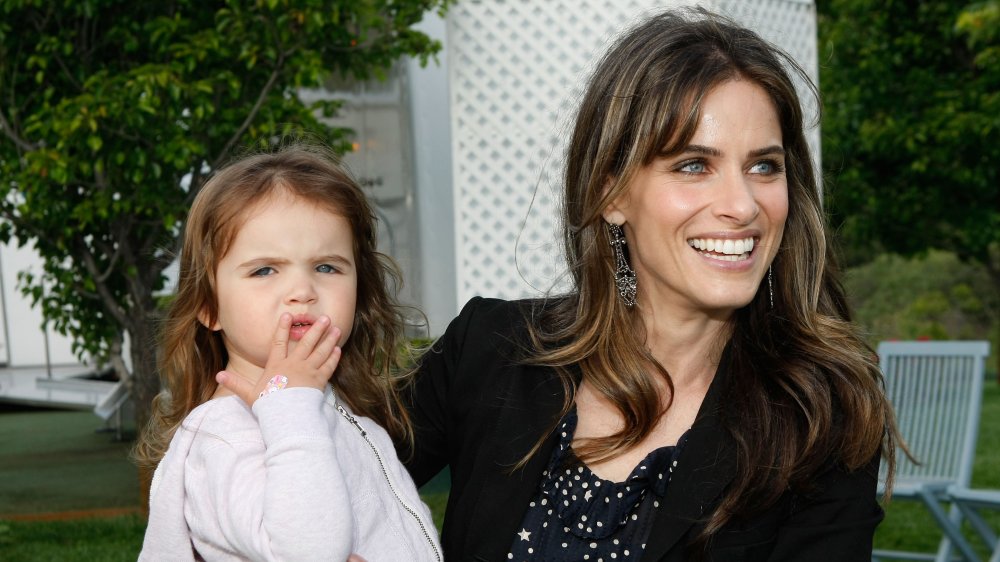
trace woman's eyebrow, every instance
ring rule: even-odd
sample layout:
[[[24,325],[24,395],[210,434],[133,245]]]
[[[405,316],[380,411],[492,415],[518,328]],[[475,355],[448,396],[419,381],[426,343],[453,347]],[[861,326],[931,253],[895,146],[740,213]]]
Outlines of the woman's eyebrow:
[[[768,155],[776,155],[785,156],[785,151],[783,147],[776,145],[766,147],[762,148],[753,150],[747,153],[747,157],[751,158]]]
[[[716,157],[722,156],[722,151],[715,148],[702,145],[688,145],[679,154],[693,153]],[[747,157],[751,158],[768,155],[777,155],[784,156],[785,152],[784,147],[777,145],[772,145],[765,147],[752,150],[747,153]]]
[[[693,153],[709,156],[716,156],[714,157],[722,156],[722,152],[718,149],[701,145],[689,145],[679,152],[680,154]]]

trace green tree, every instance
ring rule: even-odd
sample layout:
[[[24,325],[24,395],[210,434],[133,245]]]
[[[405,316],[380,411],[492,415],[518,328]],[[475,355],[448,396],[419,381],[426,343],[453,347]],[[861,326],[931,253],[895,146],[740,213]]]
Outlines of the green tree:
[[[21,286],[42,308],[46,319],[62,333],[72,336],[77,354],[111,362],[132,387],[139,425],[148,419],[149,405],[160,387],[155,367],[154,333],[158,312],[156,293],[165,288],[164,271],[175,255],[186,210],[208,175],[244,147],[292,134],[308,134],[338,147],[344,132],[324,125],[319,119],[336,111],[335,101],[305,105],[296,94],[300,89],[318,86],[329,75],[361,79],[380,75],[404,54],[419,57],[424,64],[441,46],[413,27],[429,9],[444,10],[450,0],[259,0],[138,2],[119,0],[0,0],[0,172],[2,179],[0,239],[34,246],[45,262],[42,275],[21,277]],[[131,374],[122,359],[124,334],[128,334]]]
[[[846,285],[858,323],[866,330],[872,346],[885,339],[994,339],[997,328],[995,319],[1000,308],[1000,298],[984,268],[978,263],[960,261],[953,253],[933,250],[919,257],[905,258],[891,254],[883,254],[865,264],[847,270]]]
[[[823,158],[827,181],[828,210],[844,241],[849,264],[864,262],[883,250],[911,256],[935,248],[953,251],[960,258],[984,263],[996,288],[1000,283],[1000,120],[1000,0],[992,0],[966,6],[951,0],[887,0],[874,7],[866,0],[819,0],[818,5],[820,41],[820,84],[824,99]]]

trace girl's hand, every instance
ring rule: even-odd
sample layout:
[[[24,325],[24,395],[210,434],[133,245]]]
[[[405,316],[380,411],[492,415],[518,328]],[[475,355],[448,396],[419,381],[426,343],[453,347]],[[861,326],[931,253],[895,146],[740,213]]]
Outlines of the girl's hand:
[[[288,345],[292,316],[286,313],[281,315],[274,334],[273,343],[263,372],[254,386],[243,378],[222,370],[215,376],[218,383],[244,400],[250,407],[260,396],[287,387],[310,387],[323,390],[340,361],[341,349],[337,344],[342,330],[330,326],[330,319],[322,315],[310,328],[289,354]]]

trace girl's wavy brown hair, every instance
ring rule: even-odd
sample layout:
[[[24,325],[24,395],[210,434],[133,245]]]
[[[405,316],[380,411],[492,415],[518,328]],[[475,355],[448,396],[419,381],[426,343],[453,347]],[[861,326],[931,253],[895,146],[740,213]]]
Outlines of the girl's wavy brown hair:
[[[187,219],[180,259],[178,287],[161,330],[159,368],[164,390],[157,396],[150,421],[132,455],[140,465],[152,468],[160,461],[174,433],[188,413],[211,398],[216,389],[215,374],[226,367],[228,357],[220,334],[205,327],[200,317],[210,326],[217,319],[216,270],[246,220],[249,210],[283,190],[345,218],[350,224],[358,275],[356,311],[350,339],[344,344],[342,357],[333,378],[340,396],[355,412],[374,419],[396,439],[405,441],[413,439],[409,418],[398,396],[397,364],[403,339],[404,315],[395,298],[401,279],[393,260],[377,251],[376,217],[361,188],[339,164],[332,153],[321,146],[295,142],[274,152],[249,155],[218,171],[197,194]]]
[[[722,422],[737,444],[738,474],[705,524],[703,541],[728,522],[774,503],[787,489],[807,489],[812,477],[835,461],[850,470],[864,469],[881,451],[892,475],[898,433],[874,352],[851,323],[848,305],[838,276],[804,130],[803,113],[791,74],[818,100],[818,93],[803,70],[788,56],[751,31],[717,15],[698,9],[663,13],[646,20],[619,39],[598,64],[582,100],[568,148],[564,190],[563,237],[574,288],[568,298],[554,299],[531,319],[531,363],[556,367],[567,390],[563,413],[569,412],[581,376],[616,407],[626,423],[619,433],[586,443],[576,452],[584,463],[607,459],[643,441],[670,405],[663,403],[647,370],[651,364],[673,389],[669,373],[646,351],[636,309],[624,306],[614,283],[615,260],[601,210],[627,190],[636,173],[659,157],[680,153],[697,131],[702,101],[714,88],[730,80],[750,81],[766,91],[779,117],[786,157],[789,209],[782,243],[773,263],[774,309],[765,284],[749,304],[735,312],[718,348],[729,346],[730,385],[724,390]]]

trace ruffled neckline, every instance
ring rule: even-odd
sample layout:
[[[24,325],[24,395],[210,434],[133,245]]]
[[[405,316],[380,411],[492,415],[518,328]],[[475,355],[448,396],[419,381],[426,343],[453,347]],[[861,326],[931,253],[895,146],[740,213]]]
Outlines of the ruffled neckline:
[[[577,458],[571,447],[577,424],[577,413],[574,407],[561,421],[558,429],[560,437],[543,477],[543,495],[552,504],[567,531],[583,539],[604,539],[632,520],[638,519],[636,512],[650,490],[657,497],[653,500],[657,505],[664,496],[671,476],[687,438],[687,431],[682,435],[677,444],[658,448],[648,453],[621,483],[600,478]]]

